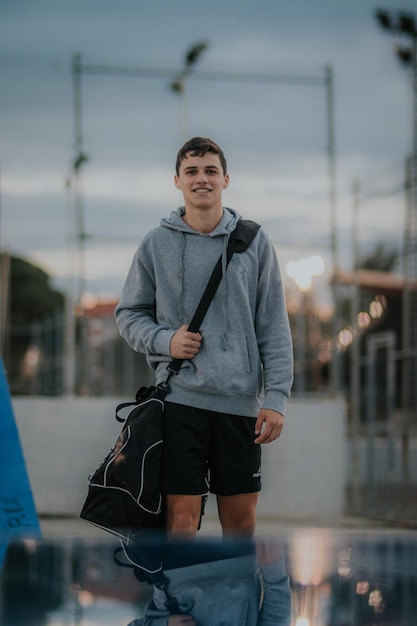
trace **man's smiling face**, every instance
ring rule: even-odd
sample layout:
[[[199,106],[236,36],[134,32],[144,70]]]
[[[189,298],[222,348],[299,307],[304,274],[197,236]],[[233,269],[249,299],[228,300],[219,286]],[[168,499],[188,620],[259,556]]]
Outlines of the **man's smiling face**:
[[[224,174],[218,154],[208,152],[203,156],[192,156],[189,152],[181,163],[178,176],[175,176],[175,186],[182,191],[186,208],[203,210],[205,209],[222,208],[222,193],[223,189],[227,188],[229,181],[229,176]]]

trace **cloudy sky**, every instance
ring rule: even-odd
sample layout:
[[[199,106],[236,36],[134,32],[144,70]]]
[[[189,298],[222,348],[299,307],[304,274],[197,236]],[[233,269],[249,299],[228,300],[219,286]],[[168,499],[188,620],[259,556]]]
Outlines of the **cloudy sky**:
[[[358,179],[362,194],[384,196],[362,204],[360,212],[361,249],[365,250],[381,240],[400,248],[404,221],[404,163],[411,149],[412,107],[412,78],[394,55],[395,38],[381,30],[374,16],[375,9],[414,11],[411,0],[386,0],[381,4],[366,0],[216,0],[209,2],[183,0],[0,0],[0,121],[1,247],[38,263],[52,275],[58,285],[68,286],[67,275],[79,274],[73,240],[74,221],[73,194],[66,187],[75,153],[72,69],[73,54],[80,53],[83,69],[100,66],[151,70],[152,76],[118,76],[82,71],[82,140],[88,160],[82,167],[84,217],[87,236],[85,273],[87,290],[100,295],[118,295],[134,249],[142,235],[182,201],[172,181],[176,153],[185,136],[208,135],[222,145],[228,159],[231,181],[224,198],[225,205],[265,224],[283,261],[321,253],[330,263],[330,222],[325,67],[330,65],[334,71],[337,225],[340,264],[349,268],[353,180]],[[208,42],[182,97],[170,90],[170,83],[183,67],[185,51],[200,41]],[[294,78],[298,80],[263,84],[219,80],[226,74],[234,76],[245,74]]]

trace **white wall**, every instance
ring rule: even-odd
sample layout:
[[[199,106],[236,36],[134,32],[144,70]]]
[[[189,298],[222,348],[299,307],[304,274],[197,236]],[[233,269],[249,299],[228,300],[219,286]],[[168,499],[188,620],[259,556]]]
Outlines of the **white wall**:
[[[38,514],[57,515],[78,515],[87,491],[87,478],[113,445],[122,426],[114,419],[114,409],[121,398],[65,398],[15,397],[12,401]],[[345,405],[342,399],[320,399],[312,398],[290,401],[283,433],[278,441],[263,447],[263,487],[258,512],[259,517],[302,518],[324,518],[336,517],[343,514],[346,476]],[[209,502],[207,514],[215,512],[214,502]]]
[[[291,400],[288,407],[283,433],[277,442],[263,446],[263,488],[259,508],[260,515],[296,518],[317,518],[336,517],[344,514],[346,474],[345,400],[317,399],[312,397],[304,400]]]

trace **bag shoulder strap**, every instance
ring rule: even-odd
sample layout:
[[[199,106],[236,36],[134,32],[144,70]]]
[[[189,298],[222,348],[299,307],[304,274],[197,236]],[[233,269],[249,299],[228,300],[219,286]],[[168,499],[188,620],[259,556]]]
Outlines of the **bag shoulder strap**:
[[[221,255],[214,268],[207,285],[188,328],[190,332],[198,332],[206,313],[218,287],[221,281],[223,273],[222,264],[222,257]],[[229,237],[227,252],[227,265],[228,265],[234,253],[242,253],[247,249],[255,237],[260,227],[260,225],[253,221],[240,219],[236,227]],[[167,367],[168,371],[176,375],[182,365],[183,359],[173,359]]]
[[[244,252],[249,246],[252,242],[260,228],[260,224],[257,223],[251,220],[240,219],[237,224],[236,228],[231,234],[229,240],[229,246],[233,245],[234,248],[233,251],[239,253]]]
[[[189,325],[190,332],[198,332],[210,304],[221,281],[223,273],[222,264],[222,256],[220,256],[208,282],[207,286],[193,317]],[[234,253],[242,253],[247,249],[259,230],[260,225],[249,220],[244,220],[240,219],[234,231],[230,234],[227,251],[227,267]]]

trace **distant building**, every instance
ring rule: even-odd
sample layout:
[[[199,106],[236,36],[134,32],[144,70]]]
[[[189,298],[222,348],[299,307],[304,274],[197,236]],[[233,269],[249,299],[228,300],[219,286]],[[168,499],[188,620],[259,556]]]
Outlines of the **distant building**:
[[[152,373],[147,365],[145,356],[132,350],[120,336],[113,316],[117,301],[98,301],[82,312],[78,319],[77,390],[81,395],[134,395],[138,387],[150,384],[154,381]]]
[[[400,411],[404,401],[404,358],[410,363],[411,369],[415,375],[417,354],[414,344],[414,357],[410,352],[413,348],[412,343],[406,346],[406,354],[403,350],[404,322],[404,276],[387,272],[360,269],[354,272],[338,272],[337,281],[340,288],[347,287],[343,299],[346,326],[339,332],[338,341],[345,353],[344,364],[344,382],[350,388],[352,365],[350,361],[351,355],[358,360],[357,367],[361,368],[361,381],[365,388],[367,395],[376,393],[375,401],[377,405],[377,419],[382,422],[389,418],[384,407],[390,405],[391,401],[386,398],[388,388],[393,395],[393,409]],[[415,338],[417,319],[414,315],[410,320],[409,336]],[[415,407],[415,382],[411,376],[407,383]],[[408,285],[411,301],[415,300],[417,294],[416,285]],[[356,311],[351,311],[355,305],[354,289],[356,284],[357,290]],[[373,380],[377,390],[370,389]],[[354,346],[355,340],[360,345]]]

